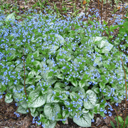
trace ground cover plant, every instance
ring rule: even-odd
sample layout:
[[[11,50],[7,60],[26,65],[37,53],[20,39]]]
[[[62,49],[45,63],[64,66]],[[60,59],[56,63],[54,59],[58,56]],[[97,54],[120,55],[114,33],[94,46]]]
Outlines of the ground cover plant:
[[[12,13],[6,16],[2,14],[0,23],[1,31],[0,43],[1,61],[0,65],[1,67],[0,78],[1,82],[0,87],[1,94],[5,93],[5,102],[10,103],[14,100],[17,104],[18,107],[17,112],[25,114],[29,112],[31,117],[34,117],[33,120],[38,117],[38,121],[35,122],[44,127],[55,127],[57,121],[66,122],[67,118],[71,118],[77,124],[82,127],[91,127],[91,120],[92,122],[95,114],[99,114],[104,117],[108,109],[112,110],[110,103],[119,103],[124,99],[126,87],[126,81],[128,76],[124,76],[128,73],[127,66],[128,59],[127,56],[127,28],[128,20],[120,21],[118,25],[107,28],[105,20],[103,23],[103,27],[98,21],[79,22],[78,18],[72,19],[69,17],[65,20],[57,19],[55,15],[43,15],[42,13],[29,16],[23,21],[19,23],[15,23],[15,13]],[[108,31],[113,31],[119,26],[119,33],[113,42],[111,39],[113,36]],[[104,30],[109,35],[108,37],[102,36]],[[122,40],[122,45],[118,46]],[[111,115],[110,111],[107,112]],[[98,26],[96,30],[96,25]],[[127,126],[127,119],[126,124]]]

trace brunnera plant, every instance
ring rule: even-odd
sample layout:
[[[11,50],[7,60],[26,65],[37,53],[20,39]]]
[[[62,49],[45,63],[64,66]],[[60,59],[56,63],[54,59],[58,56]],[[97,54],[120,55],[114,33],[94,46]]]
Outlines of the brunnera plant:
[[[110,105],[105,101],[110,99],[110,103],[120,103],[123,99],[125,94],[124,75],[120,58],[120,53],[123,57],[124,67],[126,70],[126,63],[128,59],[125,54],[120,52],[114,44],[108,42],[106,37],[101,37],[101,30],[103,30],[103,26],[99,24],[99,29],[95,30],[95,23],[92,23],[91,28],[86,22],[82,23],[76,19],[67,18],[67,20],[57,20],[55,15],[50,15],[44,16],[42,13],[33,15],[33,17],[29,17],[22,22],[16,24],[14,12],[6,17],[1,17],[0,24],[1,31],[0,40],[0,65],[1,69],[0,76],[0,91],[1,95],[5,92],[5,102],[10,103],[14,100],[17,104],[18,108],[16,112],[25,114],[29,112],[31,119],[33,116],[33,123],[35,122],[41,125],[45,128],[54,128],[57,121],[62,121],[64,124],[69,117],[78,125],[82,127],[90,127],[95,114],[99,114],[105,118],[106,106]],[[111,117],[111,112],[109,112],[109,113]]]

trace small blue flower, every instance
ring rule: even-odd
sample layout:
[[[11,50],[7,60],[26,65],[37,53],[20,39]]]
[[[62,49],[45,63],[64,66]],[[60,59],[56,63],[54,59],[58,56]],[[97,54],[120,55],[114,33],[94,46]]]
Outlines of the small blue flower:
[[[100,111],[104,111],[103,108],[100,108]]]
[[[67,92],[65,93],[68,95],[71,93]]]
[[[42,88],[40,89],[44,91],[44,88]]]
[[[18,113],[14,112],[14,113],[17,117],[21,117],[20,116]]]
[[[0,95],[0,99],[2,99],[2,97],[4,96]]]
[[[103,92],[106,92],[106,89],[104,89]]]
[[[91,122],[95,122],[94,118],[93,120],[92,118]]]
[[[120,104],[116,103],[114,104],[117,106]]]
[[[52,101],[54,101],[54,97],[52,95]]]
[[[35,117],[33,117],[32,123],[35,123]]]
[[[112,116],[112,113],[109,111],[108,110],[109,116]]]
[[[107,114],[107,110],[105,110],[104,113]]]
[[[102,98],[101,102],[105,101],[103,100]]]
[[[43,125],[41,126],[45,128],[45,124],[41,124]]]
[[[114,111],[112,110],[114,109],[110,108],[111,111]]]
[[[17,80],[15,80],[14,84],[17,84]]]
[[[103,117],[103,119],[106,119],[106,117]]]
[[[41,125],[41,122],[36,121],[37,124],[40,125]]]
[[[63,98],[63,96],[59,95],[60,98]]]
[[[54,94],[56,94],[56,92],[54,91],[51,92]]]
[[[55,120],[55,116],[53,116],[52,118],[53,122]]]
[[[64,106],[62,106],[62,110],[64,110]]]

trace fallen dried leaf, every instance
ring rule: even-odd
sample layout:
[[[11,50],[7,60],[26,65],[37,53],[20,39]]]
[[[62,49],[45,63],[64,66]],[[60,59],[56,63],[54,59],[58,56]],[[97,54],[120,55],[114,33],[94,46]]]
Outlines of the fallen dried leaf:
[[[83,0],[83,5],[85,5],[87,3],[86,0]]]

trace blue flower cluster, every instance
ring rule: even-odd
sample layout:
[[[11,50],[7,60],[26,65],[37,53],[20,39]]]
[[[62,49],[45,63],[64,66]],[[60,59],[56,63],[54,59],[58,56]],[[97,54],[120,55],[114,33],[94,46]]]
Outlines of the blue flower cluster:
[[[41,13],[39,14],[34,14],[30,21],[29,18],[17,24],[11,23],[6,27],[4,29],[0,23],[0,28],[2,28],[0,36],[0,42],[1,40],[0,49],[4,52],[0,52],[0,66],[2,70],[0,75],[0,79],[2,87],[9,87],[14,86],[7,92],[16,94],[21,93],[23,97],[25,96],[24,89],[24,81],[23,77],[24,69],[23,62],[25,62],[25,66],[26,70],[25,75],[29,75],[28,69],[30,71],[33,69],[37,74],[32,76],[31,80],[26,79],[26,87],[32,91],[37,89],[36,82],[29,84],[32,82],[38,80],[40,86],[42,91],[47,91],[50,87],[53,91],[51,92],[56,96],[57,95],[54,89],[53,83],[49,83],[52,81],[49,77],[49,73],[53,73],[54,78],[65,84],[65,87],[61,88],[60,91],[64,91],[66,87],[69,87],[65,93],[69,99],[65,99],[63,105],[62,110],[63,112],[66,108],[70,114],[76,112],[73,116],[76,118],[80,118],[82,114],[83,102],[88,102],[89,98],[88,96],[85,98],[83,93],[77,89],[76,93],[74,90],[75,95],[71,99],[71,94],[72,88],[81,85],[84,91],[86,92],[89,86],[93,84],[92,90],[101,95],[103,94],[105,96],[109,99],[111,99],[116,102],[124,95],[124,76],[122,67],[122,63],[118,54],[119,54],[115,46],[110,53],[106,53],[103,57],[94,49],[96,44],[90,38],[96,35],[101,37],[101,30],[104,30],[104,26],[94,21],[93,26],[84,26],[80,29],[78,29],[83,23],[77,19],[73,20],[69,17],[65,20],[56,19],[56,15],[44,15]],[[110,111],[104,110],[101,106],[100,112],[108,113],[111,117],[113,110],[109,104],[104,104],[109,106]],[[25,98],[18,98],[14,99],[18,102],[23,100],[29,101]],[[123,60],[126,60],[125,65],[128,61],[128,57],[122,54]],[[58,94],[59,99],[63,99],[64,95],[62,94]],[[1,14],[0,19],[5,20],[5,17]],[[83,36],[79,35],[79,31],[85,33]],[[24,48],[24,57],[22,54],[22,50],[18,48]],[[75,31],[72,30],[72,26],[77,26]],[[118,24],[122,24],[117,18],[116,21]],[[97,28],[97,31],[92,29],[92,27]],[[99,17],[99,13],[96,13],[96,17]],[[38,77],[39,72],[41,74],[41,78]],[[54,96],[53,96],[51,101],[54,101]],[[61,119],[61,121],[66,121],[66,119]],[[95,87],[100,89],[96,91]],[[53,116],[52,120],[54,121],[55,117]],[[100,67],[98,63],[102,63]],[[120,85],[118,89],[116,85]],[[119,90],[123,87],[123,91]],[[114,105],[118,106],[118,102]],[[124,37],[128,36],[125,33]],[[16,19],[14,23],[17,23]],[[18,61],[12,61],[16,59]],[[40,59],[41,63],[38,63]],[[98,83],[102,83],[99,86]],[[91,122],[94,122],[93,118]],[[3,88],[4,92],[6,90]],[[99,66],[100,68],[96,68]],[[2,98],[1,94],[0,98]],[[71,85],[68,84],[71,83]],[[103,102],[103,100],[100,101]]]

